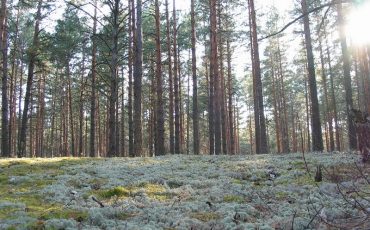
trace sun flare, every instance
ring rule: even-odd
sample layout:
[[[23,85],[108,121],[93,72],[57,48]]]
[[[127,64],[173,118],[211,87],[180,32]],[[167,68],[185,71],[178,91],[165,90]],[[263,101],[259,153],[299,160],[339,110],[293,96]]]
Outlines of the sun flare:
[[[367,2],[360,5],[356,7],[349,13],[348,18],[346,29],[347,36],[350,38],[352,43],[356,45],[365,45],[370,44],[370,31],[368,28],[368,24],[370,21],[370,3],[368,0]]]

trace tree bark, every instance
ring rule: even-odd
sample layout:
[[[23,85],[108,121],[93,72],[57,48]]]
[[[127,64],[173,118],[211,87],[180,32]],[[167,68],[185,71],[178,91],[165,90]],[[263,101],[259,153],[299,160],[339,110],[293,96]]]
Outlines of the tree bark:
[[[45,157],[44,152],[44,129],[45,109],[45,79],[44,72],[40,77],[38,87],[38,99],[36,127],[36,135],[35,148],[36,156],[39,157]]]
[[[176,9],[175,0],[173,0],[173,54],[174,60],[173,67],[174,95],[175,101],[174,106],[175,122],[174,127],[175,125],[175,136],[174,134],[175,140],[174,139],[175,146],[174,152],[175,154],[179,154],[181,153],[180,144],[180,103],[179,88],[178,69],[177,48],[177,28]]]
[[[193,109],[192,113],[193,125],[193,152],[196,156],[200,153],[199,150],[199,146],[200,142],[199,137],[199,119],[198,98],[198,90],[197,69],[196,48],[196,39],[195,18],[195,0],[191,0],[191,43],[192,49],[191,47],[192,57],[192,71],[193,93]]]
[[[112,26],[113,26],[112,31],[112,45],[110,65],[111,74],[110,75],[110,88],[109,103],[108,132],[108,148],[107,157],[114,157],[118,155],[117,140],[117,112],[118,90],[118,45],[119,23],[119,4],[120,0],[115,0],[112,4],[113,11],[112,14],[113,19]]]
[[[329,73],[330,79],[329,77],[330,83],[330,91],[331,103],[332,107],[333,115],[335,130],[335,140],[336,150],[339,151],[341,150],[340,139],[340,134],[339,130],[340,130],[338,119],[337,107],[336,100],[335,92],[334,79],[334,73],[332,67],[331,60],[331,56],[328,44],[327,45],[326,50],[326,54],[328,59],[328,63]],[[327,43],[328,43],[327,39],[326,42]]]
[[[26,152],[26,136],[27,130],[28,112],[31,100],[31,90],[33,82],[36,58],[38,54],[39,43],[40,23],[42,18],[41,15],[41,11],[43,0],[39,0],[38,2],[36,15],[35,20],[35,28],[33,38],[32,46],[30,47],[29,54],[28,76],[27,77],[26,92],[23,111],[22,115],[22,119],[19,133],[18,152],[18,157],[24,157]]]
[[[339,31],[342,53],[343,65],[344,83],[346,103],[347,124],[348,128],[349,148],[353,150],[357,149],[357,144],[356,129],[354,124],[351,118],[351,110],[353,107],[352,89],[351,82],[351,77],[350,70],[351,72],[350,61],[350,56],[349,51],[347,45],[345,32],[344,25],[344,21],[342,13],[342,4],[337,4],[338,10]],[[369,113],[370,111],[370,105],[369,107]]]
[[[97,156],[96,151],[96,77],[97,71],[96,69],[97,65],[96,61],[97,45],[96,41],[97,25],[97,0],[95,0],[94,3],[94,12],[93,25],[92,46],[92,56],[91,77],[91,99],[90,117],[91,115],[90,122],[90,147],[89,156],[91,157],[95,157]]]
[[[10,151],[9,132],[9,110],[8,99],[9,101],[8,94],[8,46],[7,19],[7,0],[1,0],[0,21],[0,37],[1,39],[0,43],[0,47],[2,59],[1,71],[2,77],[1,75],[2,83],[2,104],[1,127],[1,155],[4,157],[10,157],[11,155]]]
[[[165,1],[166,7],[166,29],[167,47],[168,77],[169,77],[168,81],[169,87],[169,132],[170,136],[169,140],[170,144],[170,153],[173,154],[175,153],[175,149],[174,128],[174,106],[173,102],[174,102],[173,88],[172,59],[171,45],[170,28],[170,24],[169,13],[168,4],[169,6],[168,0]]]
[[[220,95],[221,97],[220,90],[220,79],[219,74],[218,55],[217,20],[217,8],[218,0],[210,0],[210,25],[211,29],[210,38],[211,47],[210,60],[210,71],[211,79],[213,79],[214,89],[213,98],[214,106],[213,110],[214,116],[214,154],[218,155],[221,154],[222,149],[221,146],[221,114]]]
[[[326,114],[327,118],[325,122],[328,123],[329,135],[328,137],[329,141],[329,146],[328,151],[334,151],[335,149],[334,136],[333,132],[333,128],[332,121],[333,121],[329,103],[329,97],[327,83],[327,73],[326,73],[324,57],[322,44],[321,37],[319,41],[320,57],[322,73],[322,78],[324,91],[324,95],[326,107]]]
[[[71,136],[71,153],[74,158],[76,156],[75,151],[75,132],[74,119],[73,108],[72,103],[73,105],[72,96],[72,83],[70,69],[70,62],[68,57],[67,60],[68,58],[66,65],[67,84],[68,88],[68,103],[67,101],[68,107],[70,128]]]
[[[142,100],[142,78],[143,72],[142,74],[143,53],[142,48],[143,50],[142,43],[142,0],[137,0],[136,11],[137,18],[136,23],[136,40],[135,51],[134,76],[134,134],[134,150],[135,156],[142,156],[142,104],[141,106]]]
[[[230,149],[230,154],[234,155],[235,153],[235,143],[233,115],[233,82],[231,61],[232,56],[231,51],[230,45],[230,41],[231,40],[227,39],[227,66],[228,72],[227,70],[228,86],[228,107],[229,125],[229,129]]]
[[[155,0],[155,11],[156,33],[156,78],[157,82],[156,87],[157,94],[156,107],[157,110],[156,119],[157,117],[156,124],[155,155],[165,155],[164,142],[164,117],[163,94],[163,89],[162,70],[161,47],[160,14],[159,5],[159,1]]]
[[[254,4],[254,0],[248,0],[249,11],[250,23],[251,37],[250,35],[251,40],[252,52],[251,51],[252,58],[253,80],[254,95],[255,115],[255,126],[256,132],[255,130],[256,140],[256,153],[261,154],[268,153],[267,135],[266,130],[266,125],[264,113],[261,74],[259,52],[257,34],[257,29],[256,16]]]
[[[317,94],[317,89],[315,71],[315,66],[313,53],[312,48],[311,34],[310,27],[309,17],[307,14],[308,9],[307,5],[306,0],[302,0],[301,3],[303,14],[306,14],[303,19],[304,25],[304,30],[305,40],[307,55],[308,69],[309,85],[311,101],[312,111],[311,115],[312,141],[312,150],[315,151],[319,151],[319,152],[323,151],[323,143],[321,126],[318,97]]]
[[[219,100],[220,108],[221,130],[222,149],[221,152],[222,154],[226,155],[228,154],[227,137],[227,118],[225,94],[225,84],[224,63],[224,43],[223,38],[221,33],[218,33],[218,39],[219,59],[219,63],[220,69],[219,74],[220,82],[219,91],[220,98],[217,100]],[[219,6],[218,9],[218,30],[221,31],[223,30],[222,26],[221,15],[221,6]]]
[[[16,17],[14,37],[13,48],[11,52],[12,56],[11,67],[10,92],[9,98],[10,102],[9,111],[10,109],[9,137],[9,151],[11,156],[14,156],[15,154],[17,142],[16,138],[17,120],[16,108],[17,104],[17,80],[23,76],[23,68],[22,70],[23,63],[22,59],[23,54],[21,53],[19,35],[19,26],[20,14],[20,10],[18,7]],[[18,72],[20,72],[20,76],[18,76]]]

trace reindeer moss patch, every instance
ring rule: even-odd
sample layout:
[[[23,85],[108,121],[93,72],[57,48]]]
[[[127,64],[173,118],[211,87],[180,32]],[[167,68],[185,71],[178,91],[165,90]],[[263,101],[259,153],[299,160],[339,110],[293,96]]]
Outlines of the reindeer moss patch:
[[[138,213],[122,212],[120,212],[116,214],[115,217],[116,219],[125,221],[126,220],[130,219],[138,215]]]
[[[213,212],[193,212],[195,213],[191,213],[190,216],[192,218],[197,219],[204,222],[208,222],[213,220],[217,220],[221,218],[222,217],[218,214]]]

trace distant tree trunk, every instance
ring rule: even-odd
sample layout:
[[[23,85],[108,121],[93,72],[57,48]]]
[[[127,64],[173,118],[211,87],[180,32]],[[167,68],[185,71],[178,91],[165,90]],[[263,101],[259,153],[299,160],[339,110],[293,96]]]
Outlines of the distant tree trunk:
[[[137,9],[136,32],[135,54],[134,73],[134,114],[134,152],[136,156],[142,156],[142,109],[141,105],[142,101],[142,65],[143,61],[142,34],[142,0],[137,0],[136,11]]]
[[[56,103],[54,93],[52,96],[52,100],[51,117],[51,129],[50,142],[50,146],[51,150],[49,154],[48,152],[48,157],[54,157],[55,149],[55,147],[56,141],[54,141],[57,137],[57,133],[55,132],[56,128],[56,123],[55,119],[56,115],[55,109],[56,111]]]
[[[10,101],[9,111],[10,109],[9,128],[9,151],[11,156],[15,155],[17,140],[16,141],[17,117],[16,111],[17,93],[17,79],[23,77],[23,69],[22,71],[23,61],[22,54],[20,49],[19,32],[19,27],[20,9],[18,8],[17,10],[15,26],[14,39],[13,48],[10,53],[12,53],[10,85],[10,93],[9,97]],[[18,78],[18,73],[20,70],[20,75]],[[0,34],[4,34],[1,31]],[[21,56],[22,57],[18,57],[18,55]],[[0,35],[1,37],[4,35]]]
[[[39,41],[40,27],[40,23],[42,19],[41,13],[43,0],[39,0],[38,3],[37,10],[35,18],[35,28],[33,38],[32,46],[30,47],[29,58],[28,72],[26,88],[26,93],[24,102],[24,106],[19,134],[18,151],[18,157],[24,157],[26,152],[26,135],[27,131],[28,111],[30,106],[31,98],[31,90],[33,82],[35,65],[37,54],[38,56]],[[4,83],[3,86],[4,88]]]
[[[133,119],[133,100],[132,96],[133,86],[133,69],[132,71],[134,56],[133,49],[134,49],[136,41],[135,26],[136,21],[135,18],[135,7],[134,0],[129,0],[130,9],[129,18],[129,47],[128,68],[128,125],[129,131],[128,135],[129,139],[129,147],[128,154],[131,158],[135,156],[134,149],[134,140]]]
[[[356,89],[357,99],[356,97],[357,108],[361,110],[361,111],[365,111],[366,110],[362,107],[367,103],[362,102],[364,93],[364,88],[362,80],[363,80],[361,76],[360,65],[359,49],[357,48],[355,53],[354,62],[355,75],[356,83]]]
[[[164,141],[164,119],[163,92],[162,67],[161,48],[161,37],[160,18],[159,1],[155,0],[155,11],[156,33],[156,68],[155,72],[156,78],[156,91],[157,95],[156,106],[157,111],[156,118],[157,118],[156,123],[156,127],[155,132],[156,130],[155,143],[155,155],[157,156],[165,154]]]
[[[184,149],[185,138],[184,133],[184,113],[183,108],[184,108],[183,104],[182,81],[181,76],[182,78],[181,66],[181,62],[180,57],[181,57],[180,53],[180,49],[178,44],[176,41],[177,45],[177,56],[178,76],[178,85],[179,105],[179,127],[180,133],[179,137],[180,141],[180,153],[183,153]]]
[[[351,72],[350,63],[350,56],[349,51],[347,45],[345,32],[344,25],[344,21],[342,13],[342,4],[338,4],[338,17],[340,32],[339,30],[342,51],[343,65],[344,81],[344,85],[346,97],[346,102],[347,124],[348,128],[349,148],[353,150],[357,149],[357,144],[356,129],[354,124],[351,118],[350,112],[353,107],[352,88],[351,83],[351,77],[350,70]],[[369,107],[369,113],[370,111],[370,106]]]
[[[305,86],[305,104],[306,112],[307,136],[307,152],[310,152],[311,150],[311,132],[309,127],[310,125],[310,113],[311,115],[310,101],[308,89],[308,81],[306,78],[304,82]]]
[[[179,88],[178,69],[177,48],[177,28],[176,9],[175,0],[173,2],[173,54],[174,58],[173,69],[174,92],[175,102],[174,104],[175,112],[175,154],[179,154],[181,152],[180,147],[180,103]]]
[[[150,80],[150,86],[149,99],[150,103],[149,108],[149,117],[148,121],[149,135],[148,139],[149,151],[149,155],[150,157],[154,156],[156,148],[156,137],[157,133],[156,126],[156,119],[157,121],[156,114],[156,110],[157,112],[156,105],[156,88],[157,90],[156,81],[156,70],[155,63],[156,59],[153,57],[153,54],[150,54],[150,74],[149,72]]]
[[[304,148],[305,142],[304,138],[303,129],[301,123],[299,120],[298,112],[296,115],[298,123],[298,129],[300,133],[301,145],[301,152],[304,153],[305,151],[305,146]]]
[[[2,71],[1,75],[2,83],[2,99],[1,132],[1,155],[4,157],[10,157],[11,155],[10,151],[9,132],[9,118],[8,95],[8,49],[7,16],[7,0],[1,0],[0,21],[0,45],[2,60],[2,66],[1,64]]]
[[[62,118],[61,116],[62,122],[61,120],[62,126],[62,141],[61,150],[62,154],[61,155],[65,157],[69,157],[70,155],[68,145],[68,124],[67,126],[68,120],[68,105],[66,101],[66,97],[67,97],[65,90],[65,87],[63,87],[62,92]],[[64,84],[64,83],[65,82],[61,83]]]
[[[96,62],[97,44],[96,42],[97,24],[97,0],[95,0],[94,3],[94,12],[93,25],[92,46],[92,55],[91,76],[91,99],[90,117],[91,115],[90,122],[90,149],[89,156],[91,157],[95,157],[97,156],[96,151],[96,76],[97,72],[96,67],[97,63]]]
[[[79,133],[78,137],[79,137],[78,151],[78,155],[79,157],[86,156],[83,154],[84,150],[83,132],[84,130],[84,99],[86,80],[84,75],[85,67],[86,56],[85,53],[86,47],[83,47],[82,60],[82,65],[80,86],[79,105]]]
[[[33,125],[33,116],[32,111],[33,113],[34,104],[33,95],[31,95],[30,112],[31,112],[30,115],[29,123],[30,129],[28,129],[29,135],[29,140],[30,138],[29,145],[29,155],[27,156],[27,150],[25,156],[27,157],[32,157],[30,158],[36,157],[34,149],[34,141],[35,143],[34,133],[35,129]]]
[[[319,42],[320,56],[321,65],[322,71],[322,79],[324,91],[324,95],[326,107],[326,114],[327,118],[325,122],[326,123],[328,123],[329,135],[329,146],[328,151],[334,151],[335,147],[333,129],[332,120],[332,116],[329,103],[328,89],[327,86],[327,76],[325,67],[325,63],[324,59],[322,43],[320,38]]]
[[[251,115],[249,118],[248,125],[249,136],[250,148],[250,153],[253,154],[254,152],[253,136],[252,120],[252,119]],[[235,145],[234,148],[235,150]]]
[[[120,143],[119,156],[122,157],[126,157],[125,151],[126,153],[125,142],[125,84],[123,80],[121,88],[122,92],[121,97],[121,119],[120,124],[121,122],[120,129]],[[122,79],[124,79],[124,68],[122,65],[121,71]]]
[[[214,154],[214,128],[213,123],[214,125],[213,104],[213,96],[214,90],[213,83],[213,79],[209,69],[209,57],[208,59],[206,48],[205,50],[205,54],[203,63],[204,63],[206,81],[207,89],[207,94],[208,102],[207,106],[208,110],[208,146],[209,154],[212,155]]]
[[[76,156],[75,151],[75,128],[74,123],[73,108],[72,103],[73,105],[72,94],[72,83],[70,69],[70,62],[68,57],[68,60],[66,64],[67,85],[68,93],[67,91],[68,99],[68,103],[67,101],[68,106],[68,110],[71,135],[71,153],[74,158]]]
[[[95,155],[96,157],[101,156],[102,156],[102,135],[103,135],[102,131],[101,122],[100,105],[100,98],[98,97],[96,97],[96,113],[97,129],[97,153]]]
[[[236,150],[238,154],[242,153],[240,151],[240,122],[239,120],[240,112],[239,108],[236,108],[236,113],[235,111],[236,117],[235,115],[236,121],[235,120],[236,128],[236,136],[235,134],[236,138]]]
[[[312,145],[313,151],[319,151],[319,152],[323,151],[323,143],[321,126],[318,97],[317,94],[317,89],[315,71],[315,66],[313,53],[312,48],[311,34],[310,27],[309,17],[307,13],[308,9],[307,5],[306,0],[302,0],[301,2],[303,14],[305,15],[303,18],[304,26],[304,30],[306,49],[307,53],[308,71],[309,81],[309,85],[311,100],[312,111],[311,115],[312,135]]]
[[[112,8],[113,10],[112,15],[113,19],[112,26],[113,26],[112,31],[112,47],[110,65],[111,74],[110,75],[110,84],[109,82],[110,88],[109,103],[108,132],[108,148],[107,157],[113,157],[118,155],[117,130],[117,112],[118,90],[118,52],[119,20],[119,4],[120,0],[115,0],[112,4]]]
[[[186,125],[186,147],[187,155],[191,154],[190,153],[190,75],[188,75],[187,84],[187,103],[186,107],[187,111],[186,118],[187,120]],[[190,52],[189,55],[190,57]]]
[[[196,39],[195,18],[195,0],[191,0],[191,34],[192,56],[192,67],[193,89],[193,109],[192,113],[193,123],[193,152],[196,156],[200,153],[199,150],[199,146],[200,142],[199,137],[199,119],[198,98],[198,87],[197,72],[196,45]]]
[[[172,60],[171,45],[170,28],[170,24],[169,13],[168,4],[169,6],[168,0],[165,1],[166,9],[166,31],[167,45],[168,71],[169,71],[168,75],[169,79],[168,78],[169,90],[169,130],[170,136],[169,140],[170,144],[170,153],[173,154],[175,153],[175,149],[174,128],[174,104],[173,106],[174,98],[173,91]]]
[[[38,87],[38,100],[36,126],[36,140],[35,145],[36,156],[39,157],[45,157],[44,152],[44,130],[45,110],[45,79],[44,72],[40,77]]]
[[[222,148],[221,150],[222,145],[221,140],[221,120],[220,89],[219,64],[218,66],[218,51],[217,20],[217,8],[218,0],[210,0],[210,25],[211,29],[210,38],[211,49],[210,56],[210,75],[213,80],[214,88],[213,100],[214,106],[213,110],[214,116],[214,138],[215,136],[214,144],[215,148],[214,149],[214,154],[218,155],[221,154]]]
[[[206,62],[206,76],[208,79],[208,118],[209,138],[209,153],[210,155],[214,155],[215,141],[215,136],[214,129],[215,131],[214,124],[214,79],[213,75],[209,69],[207,60]]]
[[[266,128],[266,124],[265,120],[262,90],[261,72],[258,46],[257,31],[256,14],[254,4],[254,0],[248,0],[250,23],[251,36],[250,34],[252,50],[251,54],[252,56],[253,80],[254,95],[255,115],[255,124],[256,146],[256,153],[261,154],[268,153],[268,149]]]
[[[330,79],[330,87],[331,101],[332,99],[331,104],[333,107],[333,114],[335,129],[336,150],[339,151],[341,150],[340,133],[340,129],[338,119],[337,107],[336,100],[335,92],[334,79],[334,73],[332,68],[330,51],[329,49],[328,42],[326,39],[327,47],[326,52],[327,54],[329,71]]]
[[[221,153],[226,155],[228,154],[227,137],[227,116],[225,98],[225,84],[224,63],[224,42],[221,33],[218,33],[218,37],[219,61],[220,70],[219,74],[220,82],[219,90],[220,98],[219,98],[221,122],[221,131],[222,149]],[[218,9],[218,30],[221,31],[223,30],[222,26],[221,15],[221,6],[219,6]]]
[[[230,41],[231,40],[227,39],[227,70],[228,86],[227,84],[228,90],[228,107],[229,125],[229,129],[230,149],[230,154],[234,155],[235,153],[235,143],[233,115],[233,82],[231,61],[232,56],[231,51],[230,45]]]
[[[284,76],[283,71],[282,56],[280,48],[280,43],[278,42],[278,61],[278,66],[280,81],[279,95],[280,95],[282,107],[282,115],[280,119],[281,120],[282,138],[282,152],[285,153],[290,153],[289,137],[288,118],[288,114],[287,110],[288,110],[286,101],[285,86]]]
[[[280,120],[279,115],[280,111],[278,107],[278,99],[277,92],[278,90],[276,86],[276,82],[275,69],[273,64],[273,60],[269,61],[271,62],[270,64],[272,67],[271,71],[272,73],[272,77],[271,75],[272,80],[273,92],[273,110],[275,125],[276,140],[277,150],[278,153],[282,153],[281,140],[281,133]]]
[[[293,108],[293,106],[291,106],[291,110],[292,126],[292,138],[293,150],[292,148],[293,153],[297,152],[298,150],[297,132],[296,124],[298,121],[295,116],[295,112]]]
[[[186,116],[185,108],[186,104],[185,99],[185,93],[183,92],[185,87],[183,85],[185,81],[185,72],[187,71],[182,72],[181,60],[180,47],[178,43],[178,57],[179,81],[179,93],[180,105],[179,103],[180,109],[180,152],[183,153],[184,153],[186,147],[185,142],[185,131],[186,133],[185,126],[185,114]]]

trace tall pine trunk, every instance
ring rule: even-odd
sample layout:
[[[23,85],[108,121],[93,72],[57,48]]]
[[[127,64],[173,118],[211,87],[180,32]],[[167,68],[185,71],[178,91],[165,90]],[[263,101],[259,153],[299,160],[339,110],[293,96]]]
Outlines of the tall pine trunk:
[[[233,104],[233,82],[232,71],[231,60],[232,56],[231,52],[230,41],[231,40],[227,39],[227,74],[228,100],[228,105],[229,131],[230,147],[229,145],[230,150],[230,154],[235,154],[235,138],[234,133]]]
[[[110,75],[110,85],[109,106],[108,129],[108,148],[107,157],[113,157],[118,155],[117,130],[117,113],[118,91],[118,47],[119,25],[119,4],[120,0],[115,0],[112,6],[113,10],[112,15],[113,19],[112,26],[113,26],[112,31],[112,47],[110,65],[111,74]]]
[[[71,138],[71,153],[74,158],[75,156],[75,132],[74,119],[73,108],[72,103],[73,105],[72,94],[72,82],[70,70],[70,64],[69,57],[66,64],[67,86],[68,92],[68,103],[67,101],[68,107],[70,128]]]
[[[137,18],[136,21],[136,33],[135,52],[134,75],[133,73],[134,79],[134,152],[135,156],[142,156],[142,104],[141,106],[142,100],[142,75],[143,53],[142,48],[143,50],[142,43],[142,0],[137,0],[136,11]]]
[[[311,101],[311,105],[312,113],[311,111],[312,145],[312,151],[323,151],[323,143],[321,126],[318,97],[317,94],[317,89],[315,71],[315,66],[313,53],[309,17],[307,13],[308,11],[306,0],[302,0],[301,3],[303,13],[305,16],[303,17],[304,27],[305,42],[307,54],[308,70],[309,86]]]
[[[91,77],[91,96],[90,121],[90,147],[89,156],[91,157],[95,157],[97,156],[96,149],[96,97],[96,76],[97,72],[96,68],[97,62],[96,64],[97,45],[96,41],[97,25],[97,0],[95,0],[94,3],[94,14],[93,23],[92,52],[92,56]]]
[[[252,58],[253,80],[254,103],[255,109],[254,107],[255,113],[255,125],[256,147],[256,153],[261,154],[268,153],[267,135],[266,130],[266,125],[264,113],[261,74],[259,52],[259,47],[257,37],[257,31],[256,14],[254,4],[254,0],[248,0],[250,23],[251,36],[250,34],[252,53],[251,51]]]
[[[171,45],[170,28],[170,24],[169,13],[168,4],[169,6],[168,0],[165,1],[166,7],[166,33],[167,47],[168,77],[169,77],[168,81],[169,87],[169,130],[170,138],[169,136],[170,148],[170,153],[173,154],[175,153],[175,149],[174,128],[174,103],[173,105],[174,99],[173,90],[172,59]]]
[[[326,73],[324,57],[322,43],[321,39],[320,37],[319,43],[321,67],[322,75],[322,79],[324,91],[324,95],[326,107],[326,119],[325,123],[328,123],[328,127],[329,131],[328,139],[329,144],[328,147],[328,151],[334,151],[335,147],[334,138],[332,121],[333,121],[329,103],[329,97],[327,85],[327,73]]]
[[[174,95],[175,101],[174,105],[175,125],[174,123],[175,129],[174,142],[175,146],[174,153],[177,154],[181,153],[180,144],[181,144],[180,137],[180,102],[179,87],[178,70],[178,65],[177,52],[178,54],[177,45],[177,28],[176,9],[175,0],[173,2],[173,61],[174,59],[173,67]]]
[[[213,79],[214,89],[213,98],[214,106],[213,110],[214,116],[214,154],[218,155],[221,154],[222,149],[221,148],[221,120],[220,89],[219,64],[218,66],[218,51],[217,18],[217,8],[218,0],[210,0],[210,25],[211,29],[210,40],[211,44],[210,63],[210,71],[211,79]]]
[[[7,20],[7,0],[1,0],[0,21],[0,47],[2,59],[2,64],[1,66],[2,70],[1,74],[2,84],[2,104],[1,127],[1,155],[4,157],[10,157],[11,153],[10,154],[9,129],[9,123],[8,90],[8,45]]]
[[[128,129],[129,145],[128,154],[131,158],[135,156],[134,149],[134,141],[133,118],[133,99],[132,95],[133,91],[133,66],[134,54],[133,50],[135,46],[136,42],[135,25],[136,21],[135,16],[135,5],[134,0],[129,0],[129,6],[130,4],[129,11],[130,9],[129,16],[129,40],[128,73],[128,125]]]
[[[192,49],[191,47],[192,55],[192,71],[193,93],[193,109],[192,113],[193,125],[193,153],[196,154],[196,155],[200,153],[199,150],[199,142],[200,144],[199,135],[199,119],[198,98],[198,89],[197,72],[196,45],[196,39],[195,18],[195,0],[191,0],[191,43]]]
[[[163,88],[162,71],[161,48],[160,14],[159,7],[159,1],[155,0],[155,11],[156,33],[156,78],[157,82],[156,87],[157,94],[156,107],[157,111],[156,118],[157,118],[156,123],[155,150],[155,155],[165,155],[164,142],[164,117],[163,94]]]
[[[29,51],[29,58],[28,73],[26,87],[26,93],[24,103],[24,107],[22,115],[22,119],[19,133],[18,150],[18,154],[17,152],[18,157],[24,157],[26,153],[26,137],[27,131],[28,113],[31,101],[31,90],[33,82],[35,65],[38,53],[39,41],[40,27],[40,23],[42,19],[41,12],[43,0],[39,0],[38,3],[37,10],[35,18],[35,25],[33,38],[32,45]]]
[[[338,4],[338,12],[339,30],[342,53],[343,63],[344,84],[345,92],[346,105],[347,123],[348,129],[349,147],[352,151],[357,148],[357,142],[356,131],[355,126],[350,114],[353,107],[352,89],[351,82],[351,77],[350,70],[351,72],[350,63],[350,56],[347,44],[344,25],[344,21],[342,13],[342,4]],[[368,112],[370,112],[370,108],[369,110]]]

